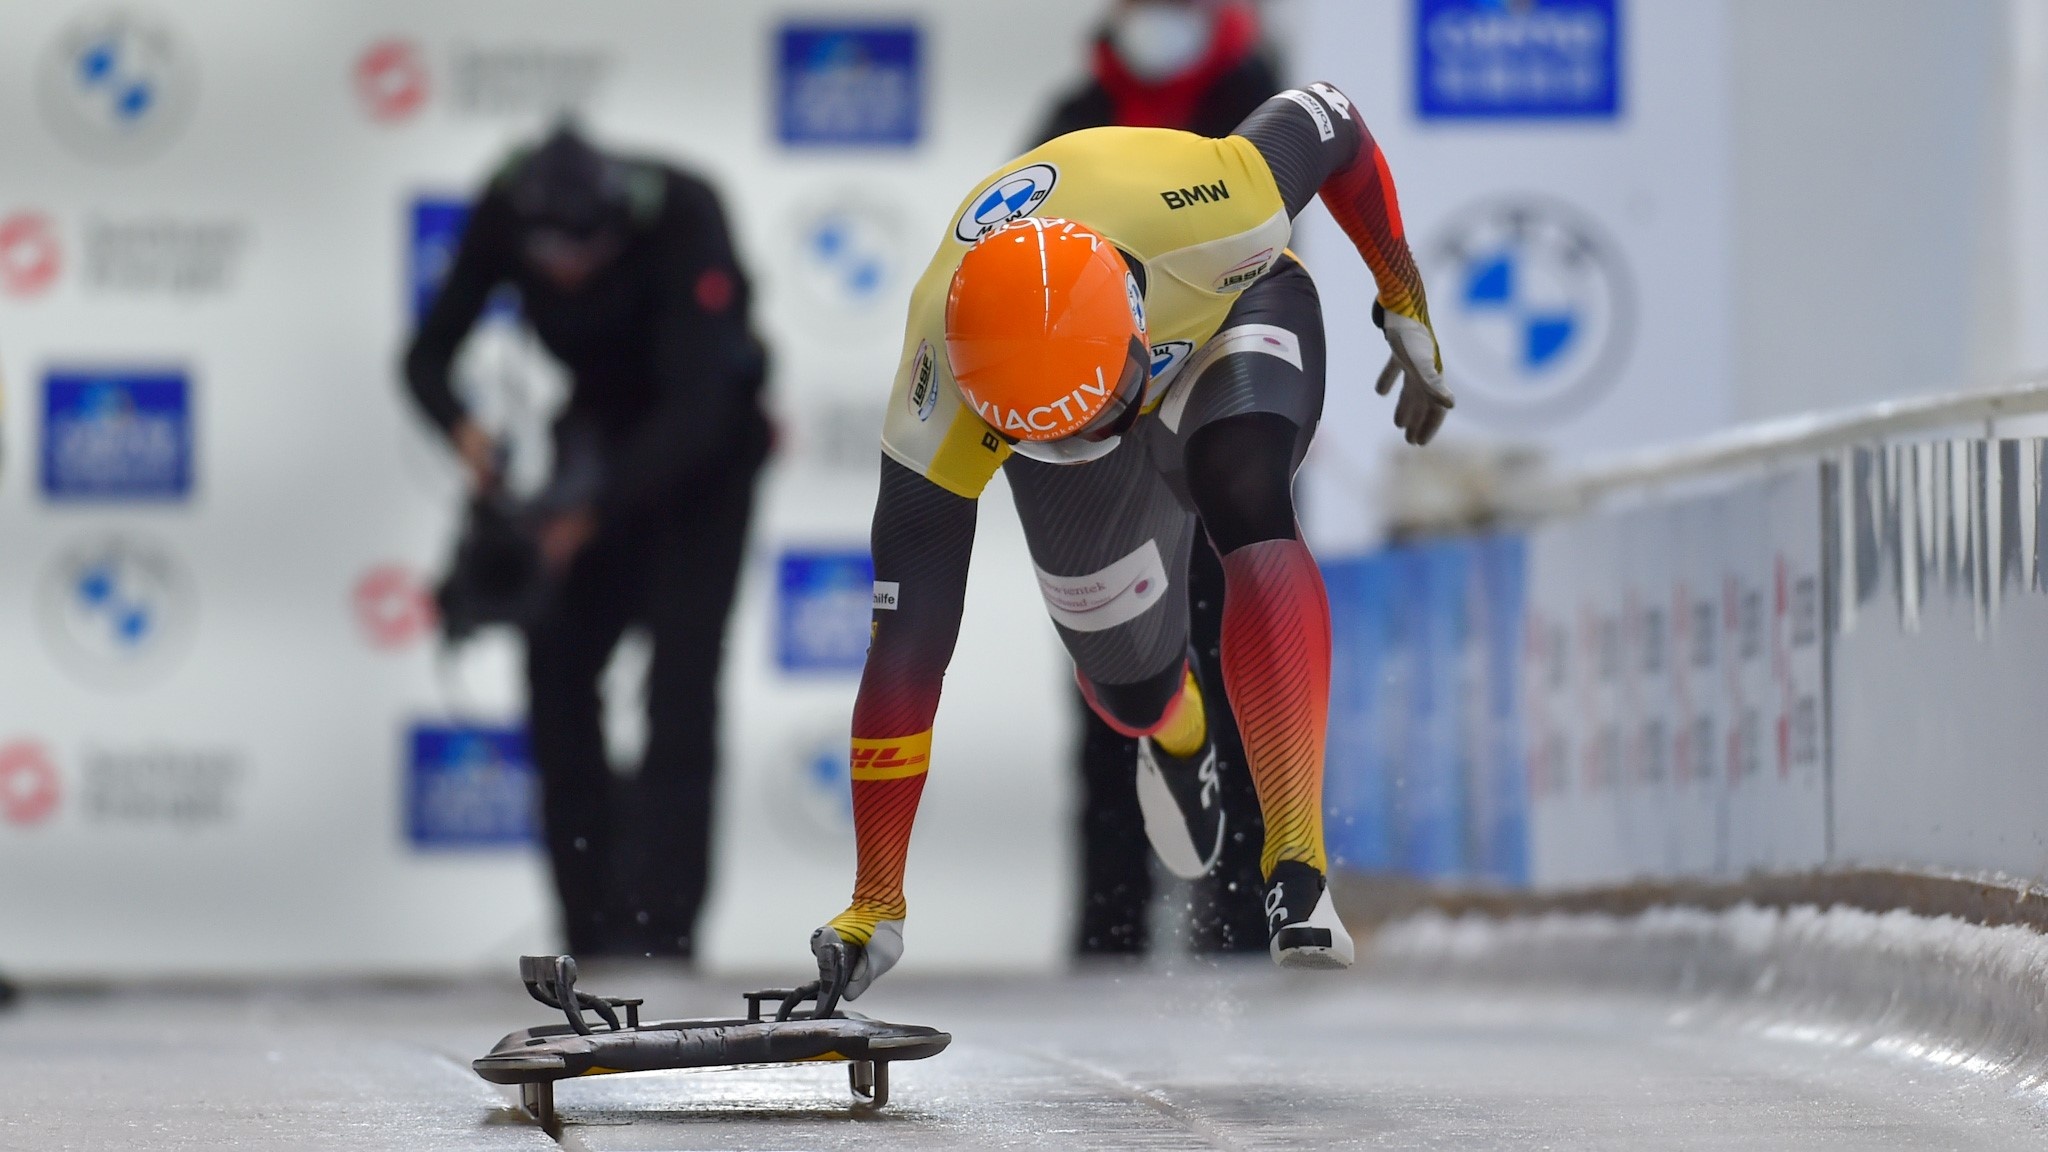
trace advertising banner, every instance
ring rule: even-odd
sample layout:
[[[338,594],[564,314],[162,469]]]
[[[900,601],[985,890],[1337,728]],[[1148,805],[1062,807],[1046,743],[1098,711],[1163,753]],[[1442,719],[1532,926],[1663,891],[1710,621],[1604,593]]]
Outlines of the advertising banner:
[[[1393,872],[1442,882],[1515,885],[1527,879],[1529,824],[1521,675],[1525,570],[1522,539],[1508,535],[1416,545],[1323,565],[1331,600],[1335,652],[1326,792],[1332,854],[1340,867],[1362,872]]]
[[[1329,790],[1335,853],[1345,867],[1455,884],[1569,889],[1665,878],[1723,878],[1813,868],[1830,860],[1820,478],[1812,464],[1724,484],[1717,490],[1543,522],[1529,530],[1406,545],[1326,565],[1339,663],[1333,694]]]

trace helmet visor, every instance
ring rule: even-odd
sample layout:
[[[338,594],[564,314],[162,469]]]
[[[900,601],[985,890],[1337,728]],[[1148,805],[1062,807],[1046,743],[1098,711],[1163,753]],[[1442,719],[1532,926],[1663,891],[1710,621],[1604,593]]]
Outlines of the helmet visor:
[[[1028,458],[1048,463],[1067,464],[1084,462],[1105,456],[1115,448],[1141,415],[1145,385],[1149,377],[1151,359],[1149,350],[1141,340],[1134,338],[1129,341],[1126,361],[1112,396],[1086,425],[1065,437],[1048,441],[1011,440],[1013,450]]]

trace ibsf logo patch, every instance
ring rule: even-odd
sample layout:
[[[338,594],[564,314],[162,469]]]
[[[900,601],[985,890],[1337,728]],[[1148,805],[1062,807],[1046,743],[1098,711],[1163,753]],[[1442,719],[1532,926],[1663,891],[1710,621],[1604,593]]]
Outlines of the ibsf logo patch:
[[[1567,204],[1546,198],[1524,197],[1482,203],[1456,215],[1421,254],[1426,282],[1435,287],[1433,317],[1444,350],[1446,380],[1478,419],[1521,427],[1570,419],[1603,397],[1625,365],[1633,338],[1635,303],[1631,276],[1618,248],[1588,216]]]
[[[41,477],[43,494],[51,500],[125,500],[178,501],[189,497],[192,487],[193,434],[189,380],[182,370],[94,370],[54,369],[45,377]]]
[[[1002,176],[975,197],[956,223],[956,239],[970,244],[1011,220],[1030,215],[1053,192],[1059,178],[1058,169],[1053,165],[1041,163],[1031,165]]]
[[[38,65],[35,88],[46,122],[58,140],[87,158],[118,161],[146,159],[165,148],[189,119],[196,95],[197,73],[190,53],[169,24],[131,9],[114,8],[89,11],[66,25],[45,51]]]
[[[1273,264],[1276,253],[1274,248],[1266,248],[1231,267],[1218,276],[1214,283],[1214,290],[1220,293],[1241,291],[1262,276]]]
[[[910,409],[921,422],[929,419],[936,405],[939,389],[937,385],[936,365],[937,355],[929,341],[922,341],[912,363],[911,386],[907,398]]]
[[[112,535],[78,544],[57,556],[44,571],[38,598],[41,631],[56,660],[84,682],[109,688],[133,688],[157,681],[177,665],[192,638],[197,610],[193,581],[182,562],[166,547],[136,536]]]

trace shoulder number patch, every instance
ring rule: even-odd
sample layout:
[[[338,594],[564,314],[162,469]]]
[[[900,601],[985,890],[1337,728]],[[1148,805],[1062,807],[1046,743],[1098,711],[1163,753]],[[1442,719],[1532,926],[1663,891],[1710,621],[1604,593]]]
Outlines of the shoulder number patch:
[[[1322,82],[1314,82],[1309,85],[1309,90],[1321,97],[1337,115],[1347,120],[1351,118],[1351,102],[1344,94],[1330,85]]]

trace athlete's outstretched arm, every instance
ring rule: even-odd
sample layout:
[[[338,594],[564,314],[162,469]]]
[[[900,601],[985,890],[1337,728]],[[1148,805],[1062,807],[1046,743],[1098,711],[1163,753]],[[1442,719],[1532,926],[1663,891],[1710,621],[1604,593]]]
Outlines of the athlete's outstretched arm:
[[[1423,444],[1433,437],[1454,401],[1441,380],[1442,362],[1430,323],[1423,285],[1405,237],[1394,182],[1384,156],[1351,101],[1331,84],[1315,83],[1304,89],[1291,89],[1268,100],[1240,125],[1236,133],[1251,141],[1269,164],[1291,217],[1298,214],[1318,194],[1370,267],[1380,292],[1374,316],[1389,342],[1393,356],[1376,387],[1384,395],[1399,376],[1407,377],[1394,416],[1410,443]]]
[[[871,641],[853,714],[851,776],[858,863],[853,898],[848,908],[828,924],[843,940],[869,949],[869,965],[853,994],[893,962],[901,947],[900,924],[904,916],[903,873],[909,838],[926,776],[933,724],[943,678],[958,636],[976,521],[976,501],[949,491],[885,455],[871,541],[876,579]]]

